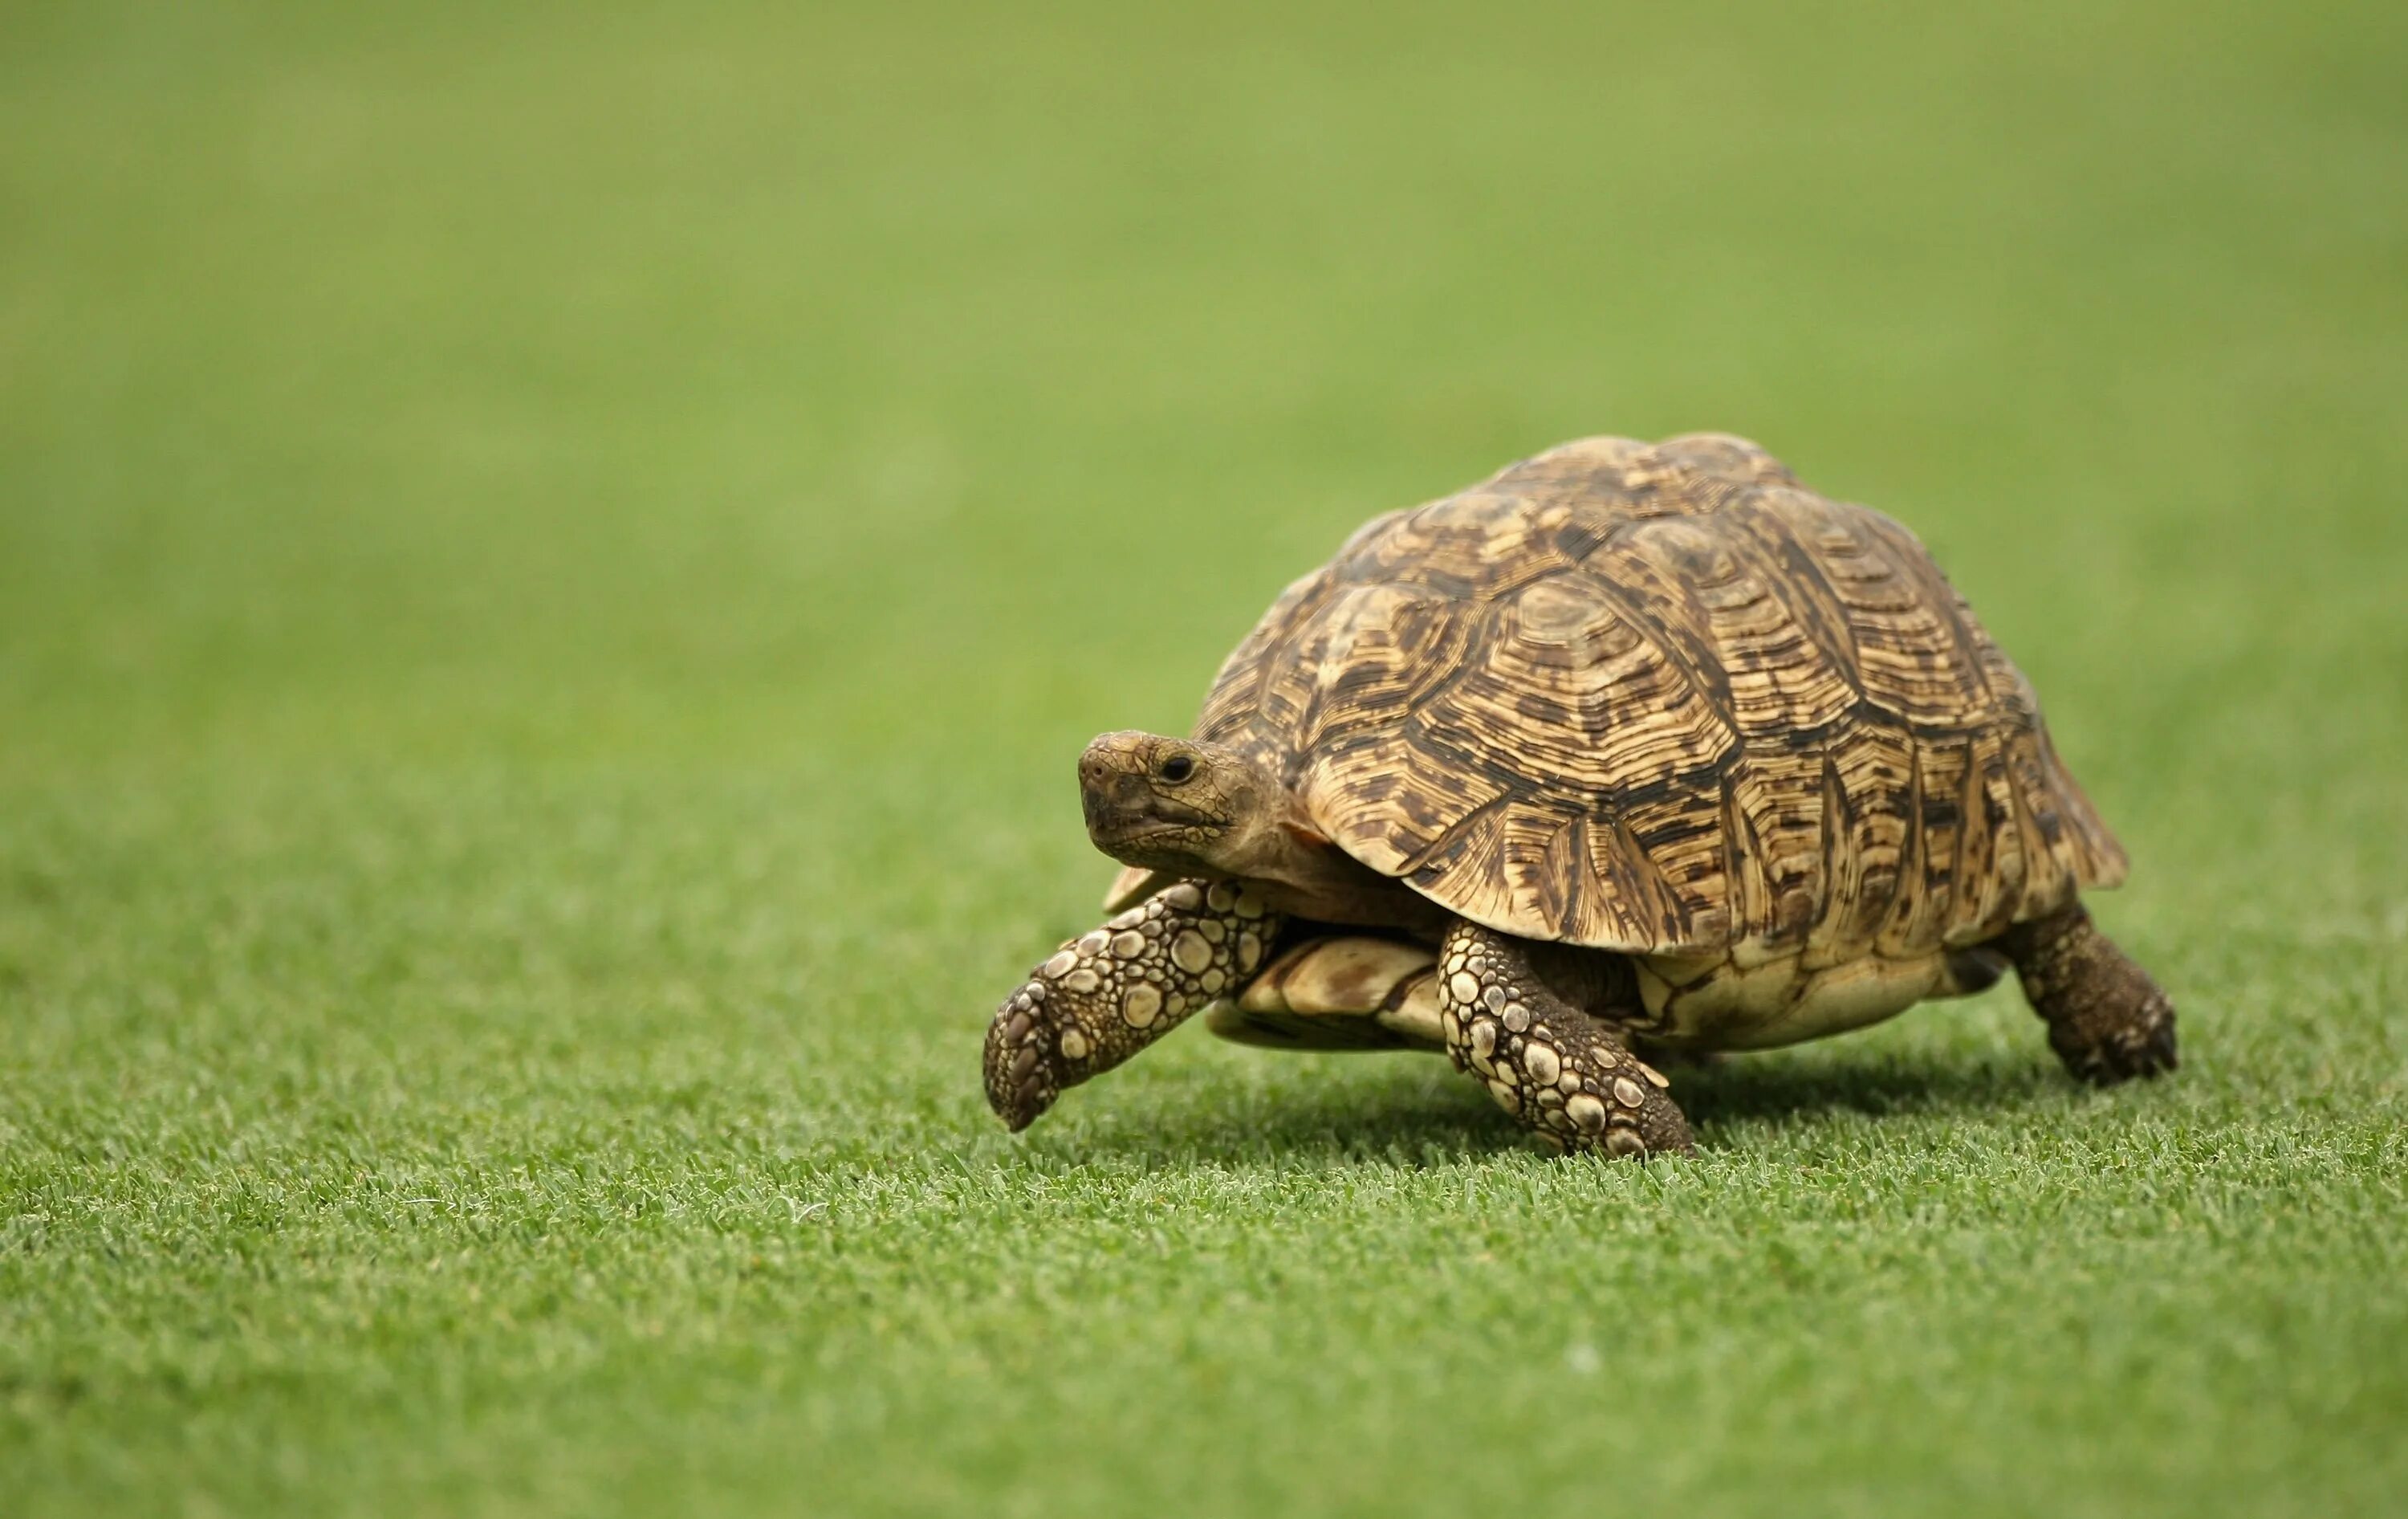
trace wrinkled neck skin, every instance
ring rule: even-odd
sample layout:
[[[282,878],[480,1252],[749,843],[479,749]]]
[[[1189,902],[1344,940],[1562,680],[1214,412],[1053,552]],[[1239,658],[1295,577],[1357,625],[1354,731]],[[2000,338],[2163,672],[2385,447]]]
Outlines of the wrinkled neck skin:
[[[1450,915],[1404,883],[1365,867],[1322,835],[1293,797],[1282,791],[1278,819],[1249,829],[1210,858],[1189,857],[1182,864],[1185,873],[1212,879],[1226,878],[1253,884],[1274,909],[1293,916],[1326,924],[1406,930],[1434,941],[1444,929]]]

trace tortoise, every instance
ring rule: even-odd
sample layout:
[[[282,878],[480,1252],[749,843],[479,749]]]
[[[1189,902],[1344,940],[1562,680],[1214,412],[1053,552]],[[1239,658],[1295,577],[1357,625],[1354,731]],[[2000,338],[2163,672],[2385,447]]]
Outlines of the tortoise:
[[[1913,535],[1880,512],[1817,495],[1753,442],[1703,433],[1655,443],[1596,437],[1554,448],[1443,499],[1370,521],[1326,566],[1290,585],[1222,666],[1191,737],[1109,732],[1086,746],[1077,770],[1091,840],[1125,867],[1105,899],[1110,921],[1060,948],[1001,1004],[985,1039],[984,1085],[996,1114],[1021,1130],[1070,1087],[1121,1063],[1198,1010],[1224,1036],[1283,1047],[1440,1049],[1553,1148],[1639,1156],[1692,1150],[1692,1133],[1658,1067],[1672,1056],[1773,1047],[1867,1025],[1923,1000],[1983,991],[2013,966],[2066,1067],[2102,1085],[2175,1067],[2174,1008],[2157,983],[2093,924],[2081,895],[2125,880],[2127,856],[2056,753],[2032,690]]]

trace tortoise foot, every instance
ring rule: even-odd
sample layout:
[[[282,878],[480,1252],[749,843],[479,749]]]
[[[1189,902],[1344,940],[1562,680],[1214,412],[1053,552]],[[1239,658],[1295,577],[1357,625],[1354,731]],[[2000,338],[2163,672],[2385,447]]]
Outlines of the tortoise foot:
[[[1668,1093],[1666,1078],[1633,1055],[1611,1025],[1566,1003],[1532,972],[1520,942],[1467,922],[1451,928],[1440,947],[1438,981],[1443,1030],[1455,1067],[1482,1080],[1500,1105],[1552,1147],[1565,1152],[1592,1151],[1628,1159],[1695,1152],[1689,1125]]]
[[[1065,1090],[1119,1065],[1219,996],[1239,990],[1257,971],[1282,922],[1251,893],[1226,882],[1182,881],[1123,912],[1096,929],[1063,945],[1001,1004],[986,1034],[983,1081],[990,1106],[1010,1129],[1020,1132],[1046,1111]]]
[[[2072,1075],[2096,1084],[2108,1085],[2172,1071],[2178,1064],[2175,1010],[2170,997],[2143,968],[2096,928],[2086,910],[2077,905],[2056,916],[2018,925],[2002,941],[2036,1012],[2047,1024],[2049,1042]]]

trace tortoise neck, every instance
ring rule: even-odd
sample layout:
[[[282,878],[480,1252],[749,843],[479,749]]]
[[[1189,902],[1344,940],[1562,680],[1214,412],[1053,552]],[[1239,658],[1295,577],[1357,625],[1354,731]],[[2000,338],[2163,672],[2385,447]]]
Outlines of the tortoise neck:
[[[1273,908],[1283,912],[1324,923],[1426,931],[1433,935],[1441,930],[1448,914],[1399,881],[1368,867],[1328,838],[1292,798],[1282,815],[1260,825],[1211,865],[1214,872],[1256,884]]]

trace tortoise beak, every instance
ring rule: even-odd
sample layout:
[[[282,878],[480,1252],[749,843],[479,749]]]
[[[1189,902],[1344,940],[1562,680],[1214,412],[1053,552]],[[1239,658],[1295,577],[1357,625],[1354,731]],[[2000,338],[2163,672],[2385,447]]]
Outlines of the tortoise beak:
[[[1153,791],[1140,775],[1111,770],[1096,762],[1082,761],[1081,767],[1082,810],[1091,837],[1100,843],[1143,830],[1152,820]]]
[[[1143,863],[1131,858],[1132,852],[1143,850],[1148,844],[1197,845],[1217,826],[1220,821],[1197,810],[1166,800],[1140,777],[1122,776],[1103,785],[1082,788],[1082,811],[1090,838],[1097,849],[1126,863]]]

